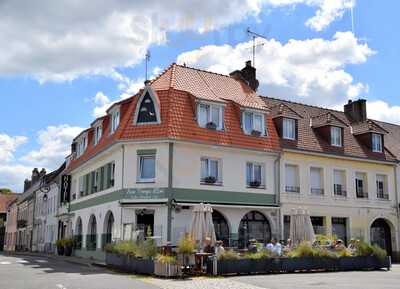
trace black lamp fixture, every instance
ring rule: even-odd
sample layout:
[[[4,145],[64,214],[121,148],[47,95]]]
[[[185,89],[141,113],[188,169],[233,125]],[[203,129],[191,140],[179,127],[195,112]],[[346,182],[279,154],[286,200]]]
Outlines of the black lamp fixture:
[[[48,198],[47,194],[50,190],[50,186],[45,182],[44,177],[41,180],[40,186],[39,190],[43,193],[44,193],[43,197],[43,201],[45,201],[46,202]]]

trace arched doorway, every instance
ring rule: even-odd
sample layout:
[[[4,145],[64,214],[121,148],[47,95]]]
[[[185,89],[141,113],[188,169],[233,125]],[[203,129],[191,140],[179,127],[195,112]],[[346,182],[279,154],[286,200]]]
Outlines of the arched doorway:
[[[230,246],[229,241],[229,227],[227,222],[225,218],[219,211],[215,210],[213,210],[212,217],[215,230],[216,238],[217,240],[221,240],[224,242],[224,246]]]
[[[248,244],[249,240],[254,239],[261,243],[265,243],[271,239],[271,230],[270,225],[266,217],[261,213],[257,211],[251,211],[245,215],[242,219],[239,226],[239,237],[238,244],[239,248],[245,248]]]
[[[81,249],[82,247],[82,220],[79,216],[76,222],[74,238],[75,240],[75,249]]]
[[[96,250],[97,246],[97,226],[96,217],[93,215],[90,216],[88,227],[88,233],[87,237],[86,246],[87,250]]]
[[[114,226],[114,220],[113,213],[110,211],[108,211],[106,215],[104,227],[103,243],[102,241],[103,246],[112,242],[112,237]]]
[[[371,225],[370,232],[370,240],[371,244],[376,244],[387,251],[388,255],[392,256],[392,248],[391,231],[390,227],[386,220],[379,218],[374,221]]]

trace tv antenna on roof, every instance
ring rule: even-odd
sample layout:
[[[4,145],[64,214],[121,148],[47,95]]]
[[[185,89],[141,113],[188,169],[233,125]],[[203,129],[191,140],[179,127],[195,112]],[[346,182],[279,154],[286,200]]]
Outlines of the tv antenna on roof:
[[[145,79],[147,82],[148,78],[148,64],[150,60],[151,55],[149,50],[147,50],[145,56]]]
[[[252,48],[252,59],[253,67],[255,67],[255,61],[256,47],[262,46],[266,43],[262,43],[256,44],[256,39],[257,37],[262,38],[268,40],[266,36],[262,35],[252,31],[249,27],[246,29],[246,33],[250,36],[251,36],[253,41]]]

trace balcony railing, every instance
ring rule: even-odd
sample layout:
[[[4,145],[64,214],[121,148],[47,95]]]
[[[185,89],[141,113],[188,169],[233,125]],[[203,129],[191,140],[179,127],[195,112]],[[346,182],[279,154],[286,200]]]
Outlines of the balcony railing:
[[[343,185],[339,184],[334,184],[334,194],[335,196],[346,197],[347,195],[347,191],[343,189]]]
[[[316,195],[323,195],[324,193],[324,189],[320,188],[311,188],[311,194]]]
[[[286,192],[295,193],[300,193],[300,187],[296,186],[285,186],[285,190]]]
[[[358,198],[368,198],[368,192],[362,191],[361,192],[360,190],[356,192],[357,199]]]
[[[377,192],[377,198],[380,199],[388,200],[389,198],[389,194],[386,192],[382,190],[381,190]]]

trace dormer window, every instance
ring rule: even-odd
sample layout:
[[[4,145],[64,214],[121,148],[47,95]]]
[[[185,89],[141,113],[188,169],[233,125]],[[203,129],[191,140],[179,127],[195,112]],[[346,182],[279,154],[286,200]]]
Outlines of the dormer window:
[[[87,139],[86,135],[80,138],[80,140],[78,140],[77,151],[77,157],[81,156],[84,152],[87,146]]]
[[[285,139],[291,140],[295,140],[296,138],[296,120],[291,118],[283,118],[282,127],[282,137]]]
[[[331,129],[331,144],[332,146],[341,147],[342,145],[342,128],[334,126],[332,126]]]
[[[111,133],[115,132],[117,129],[119,125],[120,117],[120,112],[119,110],[115,110],[115,111],[111,113]]]
[[[94,145],[98,144],[101,138],[102,134],[102,125],[99,125],[94,128]]]
[[[372,133],[372,151],[375,152],[382,153],[383,149],[382,140],[382,135],[374,133]]]
[[[156,95],[153,91],[150,86],[146,86],[144,91],[137,103],[135,114],[135,124],[159,124],[160,122],[159,103],[158,99]]]
[[[260,135],[265,135],[266,130],[265,129],[265,123],[264,114],[255,112],[244,111],[242,117],[242,124],[243,130],[245,134]]]
[[[223,105],[204,103],[199,103],[198,106],[198,124],[200,127],[213,129],[222,130],[223,128]]]

